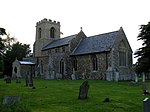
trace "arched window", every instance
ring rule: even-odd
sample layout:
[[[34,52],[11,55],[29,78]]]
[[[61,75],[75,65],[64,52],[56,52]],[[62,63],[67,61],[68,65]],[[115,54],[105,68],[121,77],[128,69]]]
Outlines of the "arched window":
[[[119,66],[127,66],[127,53],[126,46],[124,42],[125,41],[121,41],[119,45]]]
[[[53,26],[50,30],[50,37],[53,38],[55,37],[55,28]]]
[[[42,30],[40,27],[38,31],[39,38],[41,38]]]
[[[17,67],[15,67],[14,70],[15,73],[17,73]]]
[[[94,71],[97,71],[98,70],[98,66],[97,59],[96,55],[92,55],[92,67]]]
[[[126,52],[124,51],[119,51],[119,66],[126,66],[127,64],[127,59]]]
[[[63,59],[61,59],[60,62],[60,73],[61,73],[63,78],[64,78],[65,70],[65,63]]]
[[[73,57],[73,61],[72,62],[74,70],[77,71],[77,61],[76,57]]]

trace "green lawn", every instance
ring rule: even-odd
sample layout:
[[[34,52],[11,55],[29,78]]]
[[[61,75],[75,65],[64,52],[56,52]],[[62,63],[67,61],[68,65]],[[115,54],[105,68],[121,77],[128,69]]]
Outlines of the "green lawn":
[[[143,96],[142,93],[141,85],[132,85],[131,86],[129,82],[112,82],[97,80],[89,80],[89,84],[90,86],[88,96],[89,98],[85,100],[78,100],[79,88],[79,87],[83,81],[84,80],[78,80],[74,81],[68,80],[52,80],[34,79],[34,85],[37,89],[32,89],[32,87],[25,87],[25,81],[23,80],[21,84],[17,84],[14,79],[11,84],[6,84],[1,78],[0,81],[0,99],[2,103],[3,96],[9,95],[16,96],[20,96],[21,98],[21,102],[27,105],[32,111],[33,112],[142,112],[143,110],[143,99],[150,96]],[[103,102],[103,100],[108,97],[110,98],[110,102],[106,103]],[[147,83],[148,87],[150,84],[148,81]]]

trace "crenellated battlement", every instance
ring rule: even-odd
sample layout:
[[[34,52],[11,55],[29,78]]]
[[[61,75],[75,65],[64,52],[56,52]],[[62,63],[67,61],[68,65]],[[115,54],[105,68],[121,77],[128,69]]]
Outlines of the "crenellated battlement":
[[[54,19],[53,21],[50,19],[44,18],[44,19],[36,23],[36,25],[39,25],[45,22],[52,24],[55,24],[60,25],[60,22],[58,20],[57,23]]]

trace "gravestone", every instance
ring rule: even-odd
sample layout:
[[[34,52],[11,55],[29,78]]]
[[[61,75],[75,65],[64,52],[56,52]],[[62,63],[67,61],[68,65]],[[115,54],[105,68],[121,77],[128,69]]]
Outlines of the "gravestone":
[[[73,74],[71,75],[71,79],[74,80],[76,80],[75,73],[75,69],[73,67]]]
[[[142,72],[142,82],[145,82],[145,74],[146,73]]]
[[[71,77],[72,80],[76,80],[75,75],[76,74],[72,74]]]
[[[28,74],[26,77],[26,86],[28,87],[32,87],[33,85],[33,81],[32,76]]]
[[[73,67],[73,72],[71,76],[72,81],[73,80],[76,80],[75,73],[75,69]]]
[[[16,83],[21,83],[21,78],[19,77],[16,78]]]
[[[119,79],[119,72],[115,72],[115,79],[114,79],[117,83]]]
[[[103,102],[110,102],[110,99],[109,98],[105,98]]]
[[[149,98],[145,98],[143,101],[144,112],[150,112],[150,99]]]
[[[138,83],[138,77],[136,73],[134,75],[135,82]]]
[[[6,76],[4,80],[5,80],[7,84],[10,83],[11,83],[11,77],[10,76]]]
[[[150,94],[148,91],[146,84],[143,82],[142,85],[143,95]]]
[[[84,81],[81,86],[80,86],[78,99],[87,99],[88,97],[87,98],[89,87],[88,81]]]
[[[55,71],[51,71],[51,74],[50,79],[55,79]]]
[[[16,103],[20,101],[20,97],[18,96],[4,96],[3,99],[3,103],[1,104],[6,105],[10,105],[8,106],[13,105]]]
[[[48,73],[44,76],[46,76],[45,79],[50,79],[50,75]]]

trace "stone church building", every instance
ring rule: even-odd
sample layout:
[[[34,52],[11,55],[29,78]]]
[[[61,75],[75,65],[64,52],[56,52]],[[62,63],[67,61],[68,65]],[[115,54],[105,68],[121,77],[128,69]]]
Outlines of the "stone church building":
[[[107,33],[87,37],[82,30],[79,33],[62,38],[60,38],[60,23],[49,19],[44,19],[36,23],[36,37],[33,50],[36,65],[35,72],[35,76],[42,77],[48,79],[87,79],[110,80],[116,80],[114,81],[123,80],[130,80],[132,77],[132,50],[127,39],[122,27],[119,30]]]

